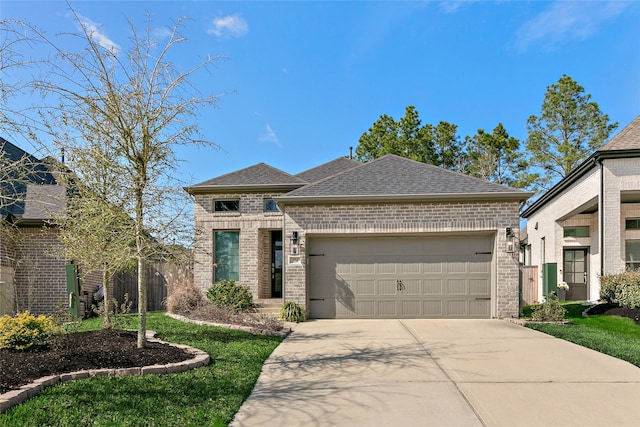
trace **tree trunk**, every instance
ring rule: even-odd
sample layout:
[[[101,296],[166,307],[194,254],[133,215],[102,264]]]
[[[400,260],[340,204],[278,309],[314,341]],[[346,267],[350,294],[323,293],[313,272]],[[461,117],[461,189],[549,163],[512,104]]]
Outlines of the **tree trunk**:
[[[103,288],[103,329],[111,329],[112,325],[110,313],[109,282],[109,275],[108,271],[105,266],[103,273],[102,280]]]
[[[136,190],[136,216],[135,220],[136,236],[136,252],[138,268],[138,302],[139,324],[137,343],[137,348],[144,348],[146,345],[146,328],[147,296],[147,290],[145,264],[145,245],[143,233],[143,187],[141,184]]]

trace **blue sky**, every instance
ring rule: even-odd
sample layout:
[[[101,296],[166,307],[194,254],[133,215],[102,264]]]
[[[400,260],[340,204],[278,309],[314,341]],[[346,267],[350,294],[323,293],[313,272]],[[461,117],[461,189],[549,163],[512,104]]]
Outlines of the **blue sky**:
[[[84,19],[97,25],[102,43],[128,47],[127,18],[141,29],[147,12],[152,14],[152,24],[162,29],[179,17],[190,17],[184,32],[190,41],[177,63],[193,64],[195,59],[213,55],[225,56],[210,73],[199,74],[195,85],[205,94],[228,93],[220,99],[219,108],[202,111],[202,132],[223,149],[182,149],[178,154],[184,161],[181,178],[196,183],[261,161],[293,174],[347,154],[349,149],[382,113],[400,119],[407,105],[416,105],[423,123],[452,122],[459,126],[459,136],[474,134],[478,128],[491,130],[501,121],[509,133],[522,140],[526,138],[526,119],[539,111],[546,88],[566,73],[582,85],[610,118],[624,126],[640,113],[640,2],[503,1],[497,2],[445,1],[385,2],[348,1],[322,2],[110,1],[71,1],[72,5]],[[51,34],[75,29],[64,1],[0,1],[0,18],[24,19]]]

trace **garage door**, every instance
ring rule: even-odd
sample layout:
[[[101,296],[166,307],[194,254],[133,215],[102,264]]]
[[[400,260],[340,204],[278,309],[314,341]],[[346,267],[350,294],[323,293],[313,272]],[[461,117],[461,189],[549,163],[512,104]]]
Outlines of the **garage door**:
[[[491,273],[493,238],[489,236],[468,235],[464,236],[397,238],[309,238],[309,313],[311,318],[489,318],[491,314]]]

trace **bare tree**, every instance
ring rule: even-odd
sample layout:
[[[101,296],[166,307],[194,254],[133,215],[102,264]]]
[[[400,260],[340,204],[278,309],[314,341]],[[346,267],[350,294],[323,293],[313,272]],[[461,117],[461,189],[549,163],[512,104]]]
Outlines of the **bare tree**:
[[[88,146],[100,147],[101,155],[107,155],[122,172],[122,188],[117,192],[122,201],[118,206],[132,218],[135,243],[133,252],[138,268],[139,315],[138,347],[144,347],[146,342],[146,290],[145,263],[153,254],[155,244],[170,241],[175,235],[177,226],[187,205],[186,200],[181,204],[176,203],[182,194],[173,177],[179,163],[174,150],[179,146],[197,144],[216,147],[213,143],[200,135],[199,113],[202,108],[216,105],[220,95],[201,95],[192,84],[193,75],[206,69],[219,58],[208,57],[185,72],[170,62],[174,51],[183,46],[187,39],[180,33],[184,20],[180,19],[170,29],[168,39],[160,45],[154,38],[149,16],[143,32],[139,33],[130,20],[130,48],[124,49],[99,37],[95,26],[85,23],[80,15],[70,10],[81,29],[78,33],[59,35],[70,38],[84,46],[80,51],[72,52],[58,47],[61,39],[44,39],[56,52],[56,60],[52,61],[46,77],[36,84],[51,100],[46,103],[52,107],[42,110],[43,121],[56,143],[67,149],[70,154],[85,152]],[[114,197],[103,195],[108,202]],[[76,160],[70,157],[70,166]]]

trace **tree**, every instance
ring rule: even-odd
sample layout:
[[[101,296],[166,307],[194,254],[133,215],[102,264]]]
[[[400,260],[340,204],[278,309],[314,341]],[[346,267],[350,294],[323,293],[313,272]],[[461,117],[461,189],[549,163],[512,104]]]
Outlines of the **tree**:
[[[520,141],[516,138],[509,135],[502,123],[499,123],[490,134],[483,129],[478,129],[476,135],[467,138],[467,149],[469,161],[468,166],[468,174],[489,181],[516,188],[527,188],[535,177],[528,174],[528,164],[523,153],[520,149]]]
[[[553,182],[566,176],[606,141],[613,130],[617,128],[617,123],[609,124],[609,117],[600,111],[598,103],[591,101],[591,94],[584,94],[584,88],[567,75],[563,75],[556,84],[548,86],[541,109],[540,116],[531,115],[527,122],[528,135],[526,146],[529,153],[529,161],[531,166],[541,168],[544,172],[538,182],[539,187],[545,189]]]
[[[160,44],[154,38],[149,15],[143,33],[139,34],[130,20],[130,47],[125,50],[113,43],[105,43],[94,26],[86,24],[76,11],[70,10],[81,29],[78,33],[61,35],[71,37],[84,47],[79,51],[73,52],[59,48],[57,43],[42,35],[43,39],[57,53],[44,78],[37,82],[37,86],[49,99],[42,111],[43,120],[54,141],[69,152],[82,152],[96,141],[100,142],[99,154],[109,157],[122,171],[123,199],[119,207],[132,219],[135,244],[133,252],[138,268],[138,301],[139,313],[138,348],[146,345],[146,290],[145,263],[153,254],[155,244],[170,241],[187,204],[183,198],[178,206],[175,202],[184,195],[172,176],[179,164],[174,151],[178,146],[196,144],[211,146],[216,145],[201,137],[198,119],[200,108],[215,106],[220,95],[193,96],[192,76],[196,73],[207,69],[217,58],[209,58],[184,71],[173,65],[169,57],[188,40],[180,33],[184,20],[180,19],[172,26],[167,41]]]
[[[406,106],[405,115],[398,121],[387,115],[381,115],[367,132],[363,133],[356,148],[356,157],[362,161],[369,161],[387,154],[392,154],[454,170],[460,170],[464,162],[461,161],[461,155],[464,151],[457,134],[457,126],[446,122],[441,122],[434,126],[430,124],[422,125],[418,112],[414,106]]]

